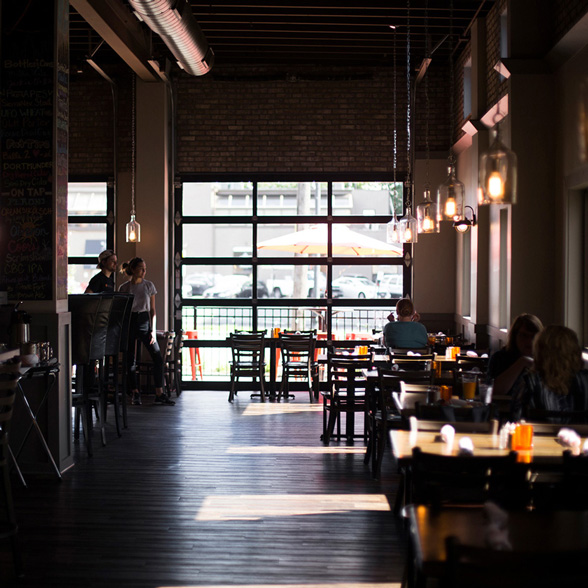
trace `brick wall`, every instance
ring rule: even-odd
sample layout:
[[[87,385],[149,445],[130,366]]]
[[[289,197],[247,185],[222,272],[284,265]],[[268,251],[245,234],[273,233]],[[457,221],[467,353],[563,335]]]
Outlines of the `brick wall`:
[[[176,95],[177,173],[377,173],[391,174],[393,170],[393,139],[394,117],[393,69],[385,68],[363,71],[339,69],[319,72],[308,69],[287,78],[268,69],[240,68],[236,70],[217,68],[213,75],[198,78],[183,76],[175,81]],[[113,174],[112,102],[110,85],[91,71],[72,78],[71,113],[70,175]],[[429,69],[429,100],[430,106],[429,147],[431,152],[448,149],[448,97],[446,73],[443,64],[435,63]],[[117,165],[120,171],[130,170],[130,85],[128,77],[122,72],[118,77]],[[397,83],[397,168],[400,175],[406,168],[406,71],[399,68]],[[413,139],[417,152],[425,149],[424,92],[422,83],[418,90],[413,115],[414,128]]]

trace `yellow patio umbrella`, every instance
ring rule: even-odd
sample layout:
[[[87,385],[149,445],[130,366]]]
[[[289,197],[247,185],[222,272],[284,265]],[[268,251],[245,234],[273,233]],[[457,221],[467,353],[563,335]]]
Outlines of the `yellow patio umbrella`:
[[[332,228],[332,254],[355,256],[385,256],[401,257],[403,253],[400,247],[354,232],[344,225],[334,224]],[[327,255],[327,225],[314,225],[312,227],[263,241],[257,245],[257,249],[263,249],[292,252],[302,254]]]

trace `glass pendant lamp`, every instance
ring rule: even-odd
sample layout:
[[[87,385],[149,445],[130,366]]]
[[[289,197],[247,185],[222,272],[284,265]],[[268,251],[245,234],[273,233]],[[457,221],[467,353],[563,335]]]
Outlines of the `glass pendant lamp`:
[[[500,139],[499,125],[498,124],[495,138],[488,150],[481,155],[479,163],[479,178],[480,189],[479,194],[480,204],[516,204],[517,174],[517,159],[516,154],[505,146]]]

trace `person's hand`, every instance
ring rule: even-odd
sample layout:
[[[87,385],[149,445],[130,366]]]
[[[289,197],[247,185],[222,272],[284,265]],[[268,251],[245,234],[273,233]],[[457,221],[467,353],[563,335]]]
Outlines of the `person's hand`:
[[[419,313],[416,311],[412,314],[411,321],[416,322],[420,322],[421,317]]]
[[[517,360],[520,362],[522,369],[531,369],[534,365],[534,361],[533,357],[523,355]]]
[[[395,317],[393,312],[392,312],[387,316],[388,321],[393,322],[395,321]]]
[[[154,332],[151,332],[150,343],[152,346],[155,343],[156,339],[153,333]]]

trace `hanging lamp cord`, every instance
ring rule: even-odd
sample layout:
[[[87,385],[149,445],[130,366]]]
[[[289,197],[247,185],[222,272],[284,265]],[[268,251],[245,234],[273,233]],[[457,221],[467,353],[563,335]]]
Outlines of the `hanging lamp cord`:
[[[136,99],[136,81],[134,73],[132,76],[132,98],[131,103],[132,107],[131,124],[131,172],[132,170],[131,179],[131,215],[135,215],[135,167],[136,145],[136,105],[135,107]]]
[[[407,189],[405,205],[409,212],[411,207],[412,177],[411,152],[411,94],[410,49],[410,0],[407,0],[407,56],[406,73],[407,95]]]

